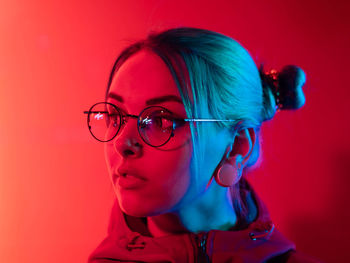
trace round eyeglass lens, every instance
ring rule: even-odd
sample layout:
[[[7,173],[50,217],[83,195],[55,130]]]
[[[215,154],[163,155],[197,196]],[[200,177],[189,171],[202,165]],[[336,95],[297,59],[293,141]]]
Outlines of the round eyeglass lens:
[[[105,142],[113,139],[119,131],[121,122],[121,116],[118,110],[113,104],[101,102],[96,104],[92,106],[89,112],[88,121],[89,128],[91,133],[97,140]]]
[[[168,142],[171,137],[173,133],[173,118],[171,112],[162,107],[153,106],[145,109],[140,115],[138,122],[138,126],[139,132],[143,140],[148,144],[156,147],[161,146]]]

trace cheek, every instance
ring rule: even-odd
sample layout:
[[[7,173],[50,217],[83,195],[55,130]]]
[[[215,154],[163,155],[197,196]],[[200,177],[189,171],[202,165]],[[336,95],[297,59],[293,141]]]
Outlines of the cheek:
[[[155,154],[150,158],[146,173],[149,176],[150,184],[148,189],[145,188],[144,195],[140,195],[140,201],[147,200],[150,211],[152,210],[157,214],[172,210],[181,202],[191,184],[191,178],[190,164],[192,152],[188,147],[184,147],[173,152],[162,152],[158,154]]]
[[[139,167],[144,167],[141,169],[142,175],[147,178],[146,184],[141,188],[135,189],[125,189],[119,188],[117,184],[114,186],[121,210],[129,215],[138,216],[149,216],[164,213],[173,209],[181,202],[191,184],[191,175],[190,166],[192,154],[192,143],[187,143],[175,149],[153,148],[145,146],[141,158],[130,160],[138,164]],[[111,167],[117,167],[124,160],[114,150],[112,146],[105,146],[105,152],[106,162],[110,173]]]
[[[153,183],[155,189],[156,187],[158,191],[162,191],[164,195],[167,195],[167,199],[171,199],[173,197],[177,199],[181,196],[186,192],[191,180],[190,164],[192,153],[185,147],[179,150],[172,152],[162,153],[158,155],[155,155],[149,158],[149,162],[146,173],[148,174],[150,179]]]
[[[110,179],[113,184],[112,175],[114,171],[112,171],[112,167],[114,167],[114,168],[120,164],[122,160],[120,157],[120,155],[117,155],[113,147],[113,145],[106,143],[104,145],[104,155],[107,168]]]

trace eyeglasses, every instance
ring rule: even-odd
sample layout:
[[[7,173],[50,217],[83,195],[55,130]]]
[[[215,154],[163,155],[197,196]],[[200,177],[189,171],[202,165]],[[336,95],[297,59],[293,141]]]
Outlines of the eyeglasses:
[[[167,143],[174,135],[174,131],[188,122],[197,121],[195,122],[227,121],[231,122],[236,120],[199,119],[188,119],[176,118],[170,110],[160,106],[151,106],[144,109],[138,116],[129,114],[123,114],[122,110],[113,104],[106,102],[98,102],[91,107],[88,111],[84,111],[84,114],[87,114],[87,123],[90,132],[95,139],[102,142],[107,142],[113,140],[117,135],[121,128],[127,121],[129,117],[137,119],[137,125],[139,134],[142,140],[147,144],[153,147],[160,147]]]

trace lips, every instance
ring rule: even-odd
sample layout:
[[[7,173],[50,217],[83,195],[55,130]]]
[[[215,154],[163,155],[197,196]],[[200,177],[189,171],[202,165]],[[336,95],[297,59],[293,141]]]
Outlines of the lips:
[[[120,166],[117,170],[116,176],[118,177],[122,177],[133,176],[143,180],[146,180],[146,178],[140,175],[140,173],[135,169],[131,169],[130,167],[124,166]]]
[[[113,179],[114,183],[118,185],[122,188],[127,189],[138,188],[148,180],[145,177],[141,176],[139,172],[135,169],[131,169],[130,167],[121,165],[117,170],[117,173],[113,174]]]

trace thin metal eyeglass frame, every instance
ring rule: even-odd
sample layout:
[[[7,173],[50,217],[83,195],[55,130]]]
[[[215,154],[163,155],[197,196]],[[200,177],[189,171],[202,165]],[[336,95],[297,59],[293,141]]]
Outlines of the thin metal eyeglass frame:
[[[175,122],[234,122],[238,120],[233,120],[211,119],[189,118],[173,118],[173,122],[172,129],[171,133],[169,137],[163,144],[156,146],[152,145],[145,140],[141,134],[140,129],[140,122],[142,113],[147,109],[156,107],[164,109],[167,113],[173,114],[171,111],[161,106],[155,106],[157,105],[147,107],[141,111],[142,112],[138,115],[126,114],[123,115],[120,111],[117,106],[111,103],[107,102],[100,102],[96,103],[90,107],[89,111],[85,111],[82,113],[87,114],[88,114],[87,119],[87,124],[90,132],[95,139],[101,142],[107,142],[113,140],[117,135],[122,125],[126,124],[127,120],[123,119],[126,117],[130,117],[138,119],[137,120],[137,126],[139,135],[144,142],[148,145],[156,148],[165,145],[174,135],[174,131],[176,128]],[[115,108],[120,116],[122,121],[121,125],[119,125],[118,129],[115,135],[110,139],[106,141],[101,140],[96,137],[95,136],[92,132],[91,130],[91,126],[89,125],[90,117],[90,113],[108,113],[108,111],[92,111],[90,110],[98,104],[103,104],[109,104]]]

